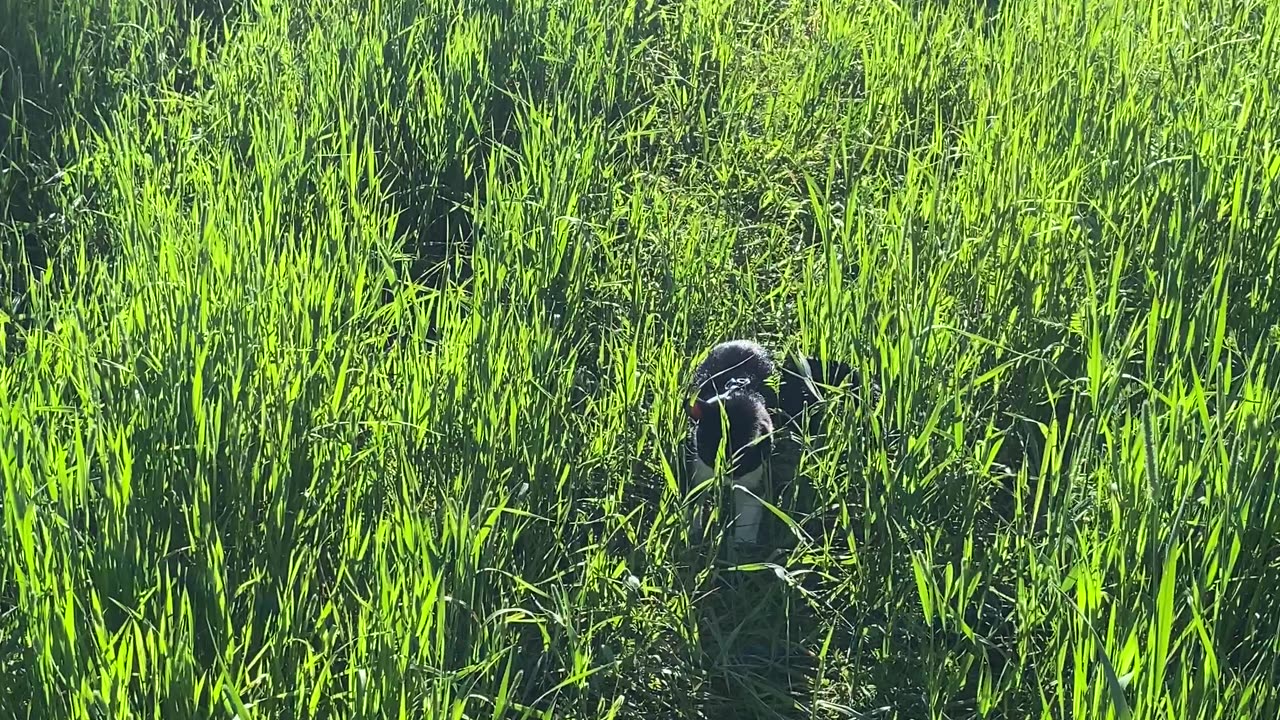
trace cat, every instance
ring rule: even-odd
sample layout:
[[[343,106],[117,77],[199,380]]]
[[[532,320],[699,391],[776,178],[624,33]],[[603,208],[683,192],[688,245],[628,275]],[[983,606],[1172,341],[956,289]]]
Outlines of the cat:
[[[807,428],[811,433],[821,421],[822,385],[838,385],[855,376],[851,367],[841,361],[823,362],[801,355],[786,359],[780,370],[768,350],[751,340],[731,340],[715,345],[694,372],[690,389],[693,398],[686,411],[693,425],[690,437],[694,452],[690,472],[694,486],[713,478],[722,444],[727,481],[733,488],[734,540],[741,544],[757,544],[764,509],[758,497],[768,484],[776,421],[798,431],[808,411]]]

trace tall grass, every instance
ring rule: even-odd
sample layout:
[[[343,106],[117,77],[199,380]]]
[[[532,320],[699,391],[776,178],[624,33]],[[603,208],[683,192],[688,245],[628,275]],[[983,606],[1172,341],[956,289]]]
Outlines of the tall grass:
[[[78,0],[69,4],[0,0],[0,191],[4,192],[0,365],[0,705],[6,717],[1053,718],[1274,718],[1280,707],[1280,511],[1277,506],[1280,201],[1280,6],[1247,0],[930,2],[411,0]],[[701,350],[735,335],[854,362],[881,392],[856,387],[794,461],[796,480],[772,498],[776,551],[744,557],[700,543],[686,524],[681,389]]]

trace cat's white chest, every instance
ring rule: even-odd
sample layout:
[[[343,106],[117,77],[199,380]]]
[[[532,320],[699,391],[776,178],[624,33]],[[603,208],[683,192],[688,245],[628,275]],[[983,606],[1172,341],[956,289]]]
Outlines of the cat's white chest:
[[[757,496],[765,486],[769,465],[767,461],[762,465],[738,478],[725,477],[725,483],[732,487],[734,516],[731,521],[734,529],[734,540],[739,543],[757,543],[759,534],[759,530],[763,517],[763,506]],[[715,476],[715,471],[700,459],[694,459],[691,473],[693,485],[697,485]]]

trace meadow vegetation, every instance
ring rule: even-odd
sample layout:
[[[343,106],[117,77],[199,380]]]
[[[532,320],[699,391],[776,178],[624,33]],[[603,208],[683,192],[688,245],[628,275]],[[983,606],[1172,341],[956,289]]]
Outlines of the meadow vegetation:
[[[1280,4],[1254,0],[348,0],[0,0],[0,716],[27,718],[1275,718],[1280,711],[1280,514],[1275,476],[1280,438]],[[795,480],[773,498],[772,544],[753,555],[690,536],[681,459],[683,385],[703,350],[731,336],[851,362],[881,389],[850,388],[796,460]]]

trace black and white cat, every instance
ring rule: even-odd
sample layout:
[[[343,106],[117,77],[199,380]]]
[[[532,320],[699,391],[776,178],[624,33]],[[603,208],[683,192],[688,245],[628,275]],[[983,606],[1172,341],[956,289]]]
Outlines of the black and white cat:
[[[812,430],[820,415],[820,407],[824,397],[819,385],[839,385],[853,376],[853,370],[841,362],[825,363],[802,356],[787,359],[780,371],[767,349],[752,341],[733,340],[716,345],[695,370],[691,385],[692,400],[687,411],[693,425],[691,436],[693,455],[690,472],[694,486],[716,476],[717,457],[724,457],[726,482],[733,487],[734,537],[738,543],[757,543],[764,509],[757,497],[767,487],[776,423],[799,430],[799,422],[808,415],[807,429]],[[814,408],[819,413],[805,413]]]

